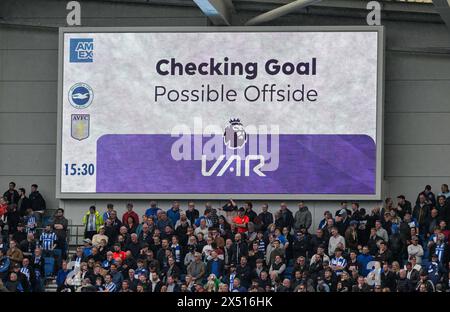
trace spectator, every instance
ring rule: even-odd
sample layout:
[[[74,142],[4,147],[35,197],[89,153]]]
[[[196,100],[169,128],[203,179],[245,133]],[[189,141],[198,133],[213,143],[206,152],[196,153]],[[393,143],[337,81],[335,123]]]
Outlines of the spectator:
[[[289,231],[290,231],[294,223],[294,219],[293,214],[288,208],[286,203],[284,202],[283,201],[280,205],[280,222],[281,222],[279,227],[282,228],[287,227]]]
[[[434,193],[430,190],[433,188],[429,185],[426,185],[424,191],[420,192],[417,198],[416,203],[420,203],[420,197],[422,194],[425,198],[426,203],[432,207],[435,206],[436,202],[436,199]]]
[[[448,184],[442,184],[441,187],[441,192],[437,195],[440,196],[442,195],[445,196],[445,198],[449,198],[450,196],[450,192]]]
[[[44,291],[45,271],[45,263],[41,248],[36,248],[33,254],[31,258],[30,256],[30,261],[32,268],[34,272],[36,282],[34,287],[34,291],[39,292],[40,292]]]
[[[299,203],[298,208],[299,208],[297,212],[295,213],[294,230],[298,231],[301,228],[306,228],[307,231],[311,227],[312,221],[312,215],[308,208],[304,203],[303,201]]]
[[[63,257],[65,258],[66,253],[67,249],[67,237],[68,225],[68,221],[64,216],[64,209],[60,208],[56,210],[56,212],[52,222],[51,227],[56,235],[57,239],[57,247],[62,250]]]
[[[201,254],[197,251],[194,256],[194,261],[189,264],[187,268],[187,273],[191,276],[194,281],[199,282],[203,279],[206,273],[206,269],[205,265],[202,261]]]
[[[249,222],[249,218],[246,214],[245,216],[245,210],[242,206],[238,211],[238,215],[233,218],[233,222],[232,224],[235,228],[236,233],[245,233],[247,230],[247,226]]]
[[[96,247],[100,246],[102,240],[105,240],[107,244],[109,240],[109,238],[106,234],[105,236],[105,226],[101,225],[99,228],[98,233],[94,235],[93,236],[92,241],[92,245]]]
[[[17,247],[17,243],[15,240],[11,240],[10,243],[10,247],[7,252],[6,255],[9,259],[10,261],[10,267],[12,267],[15,265],[20,265],[22,262],[23,258],[23,254],[21,250]]]
[[[434,292],[435,290],[435,286],[432,281],[429,280],[427,272],[423,271],[420,274],[418,283],[417,284],[415,288],[416,292]],[[424,287],[424,289],[421,288]]]
[[[139,223],[139,217],[136,212],[133,211],[133,205],[132,203],[128,203],[126,206],[126,212],[123,214],[122,219],[122,224],[128,224],[129,222],[129,218],[130,216],[133,220],[133,224],[137,227],[137,226]]]
[[[369,253],[369,249],[367,245],[362,248],[362,253],[357,256],[357,261],[359,268],[359,274],[365,277],[367,276],[371,269],[367,266],[374,260],[374,257]]]
[[[5,252],[3,248],[0,248],[0,280],[6,280],[6,278],[10,269],[11,265],[10,259]]]
[[[61,268],[58,270],[56,280],[57,288],[57,292],[61,292],[63,289],[67,288],[67,286],[65,282],[68,275],[71,271],[68,267],[68,265],[67,261],[63,260],[62,263]]]
[[[108,203],[107,206],[107,210],[103,213],[102,218],[103,222],[104,221],[110,218],[111,214],[111,213],[114,209],[114,205],[112,203]]]
[[[28,233],[35,234],[37,226],[37,221],[31,208],[31,207],[27,209],[24,218],[25,229],[26,233]]]
[[[336,248],[334,253],[334,257],[331,259],[330,266],[336,276],[339,277],[343,272],[347,265],[347,260],[342,256],[343,250],[339,248]]]
[[[237,278],[234,278],[230,292],[245,292],[248,290],[245,287],[241,286],[241,282],[239,278],[235,277]]]
[[[328,253],[329,255],[333,255],[339,243],[341,243],[343,246],[344,249],[346,245],[345,238],[340,235],[337,228],[335,227],[333,227],[331,231],[332,236],[330,237],[329,242],[328,249]]]
[[[36,184],[32,184],[31,187],[31,192],[29,196],[29,200],[31,201],[31,205],[34,212],[36,212],[39,218],[38,222],[41,220],[44,213],[46,209],[46,204],[45,200],[41,194],[38,190],[38,185]]]
[[[412,244],[408,245],[407,249],[408,255],[409,257],[414,256],[416,260],[419,265],[422,263],[422,257],[424,253],[424,251],[422,247],[419,243],[419,240],[417,236],[413,236],[411,240]]]
[[[418,201],[414,207],[412,215],[415,220],[417,220],[419,227],[419,232],[420,232],[422,236],[428,231],[427,226],[430,216],[430,207],[427,201],[427,197],[424,193],[420,193],[418,197]]]
[[[54,256],[54,252],[53,252],[56,246],[58,239],[55,233],[53,232],[50,224],[46,224],[44,231],[41,235],[39,241],[40,239],[40,246],[42,246],[43,252],[45,257],[50,257]]]
[[[356,250],[358,246],[359,242],[357,226],[358,226],[358,221],[354,220],[350,221],[349,226],[345,232],[345,240],[347,244],[347,248],[350,250]]]
[[[16,189],[15,190],[16,184],[15,182],[11,182],[10,181],[8,190],[4,192],[3,197],[4,198],[5,198],[9,205],[13,205],[13,204],[17,205],[19,201],[20,196]]]
[[[268,226],[273,223],[273,217],[272,213],[268,211],[268,209],[269,207],[267,203],[263,203],[261,207],[261,212],[258,216],[261,221],[262,225],[261,231],[266,231]]]
[[[83,218],[83,224],[85,227],[85,233],[84,237],[92,240],[93,236],[97,233],[100,227],[103,223],[103,220],[98,211],[97,211],[95,206],[91,206],[88,211]]]
[[[18,210],[21,216],[24,216],[29,213],[27,213],[28,209],[29,209],[33,212],[31,203],[30,199],[26,196],[26,192],[24,188],[19,188],[19,198],[17,204]]]
[[[186,212],[186,216],[189,221],[192,226],[199,217],[199,212],[195,207],[195,203],[193,202],[189,202],[188,204],[188,208]]]
[[[364,277],[360,276],[359,276],[357,280],[357,284],[352,286],[352,292],[370,292],[370,287],[367,283]]]
[[[157,218],[157,214],[161,209],[157,207],[157,205],[156,201],[151,201],[150,204],[150,208],[149,208],[145,211],[145,215],[149,218],[155,219]]]

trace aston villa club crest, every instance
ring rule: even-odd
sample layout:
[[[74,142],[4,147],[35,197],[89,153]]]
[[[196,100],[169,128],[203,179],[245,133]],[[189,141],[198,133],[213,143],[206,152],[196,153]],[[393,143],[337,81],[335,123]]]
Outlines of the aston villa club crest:
[[[85,139],[89,137],[90,127],[90,115],[88,114],[72,114],[71,117],[71,137],[75,139],[80,141]]]
[[[247,141],[247,133],[246,133],[243,125],[240,120],[241,119],[232,119],[228,122],[231,123],[225,128],[224,137],[224,142],[227,147],[231,149],[239,149],[243,147]]]

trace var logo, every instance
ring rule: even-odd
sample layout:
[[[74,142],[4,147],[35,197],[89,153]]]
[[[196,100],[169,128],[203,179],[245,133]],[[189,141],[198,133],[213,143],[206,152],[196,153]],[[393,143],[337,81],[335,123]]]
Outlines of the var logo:
[[[93,62],[94,43],[92,38],[73,38],[71,39],[70,40],[70,62],[79,62],[77,63],[84,62]]]

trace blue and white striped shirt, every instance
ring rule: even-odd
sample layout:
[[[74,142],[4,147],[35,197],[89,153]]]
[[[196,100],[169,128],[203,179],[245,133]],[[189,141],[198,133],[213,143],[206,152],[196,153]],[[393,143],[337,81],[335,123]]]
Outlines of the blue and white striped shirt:
[[[336,257],[332,258],[330,264],[333,267],[337,266],[345,268],[347,265],[347,260],[343,257],[342,256],[337,258]],[[335,270],[336,275],[338,276],[343,273],[343,269],[337,269],[339,270]]]
[[[442,263],[444,254],[445,247],[444,243],[443,243],[436,245],[435,252],[436,256],[437,254],[438,260],[441,264]]]
[[[20,270],[20,272],[24,274],[27,278],[29,282],[30,280],[30,270],[26,267],[22,267]]]
[[[26,230],[27,234],[31,233],[34,234],[35,232],[36,221],[36,217],[32,215],[33,216],[27,216],[26,219]]]
[[[116,284],[112,282],[109,283],[104,285],[105,289],[106,289],[110,292],[116,292],[117,288]]]
[[[41,234],[40,239],[43,250],[52,250],[52,247],[57,239],[57,238],[56,234],[52,232],[48,232],[48,233],[45,232]]]

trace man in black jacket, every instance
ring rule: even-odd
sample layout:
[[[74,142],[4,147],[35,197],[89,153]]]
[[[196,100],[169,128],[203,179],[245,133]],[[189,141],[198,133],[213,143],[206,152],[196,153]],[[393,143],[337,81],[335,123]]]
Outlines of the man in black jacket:
[[[280,209],[282,222],[282,227],[287,227],[289,231],[290,231],[294,223],[294,219],[293,214],[287,207],[287,204],[284,202],[283,201],[280,205]]]
[[[399,277],[397,281],[396,291],[399,292],[411,292],[413,289],[413,287],[410,280],[407,277],[407,271],[403,269],[401,269],[399,273]]]
[[[38,211],[43,212],[46,208],[46,203],[44,199],[38,190],[38,185],[36,184],[32,184],[31,187],[31,192],[29,196],[29,200],[30,199],[33,211]]]
[[[245,256],[241,256],[239,265],[236,268],[236,276],[240,279],[242,287],[249,288],[251,283],[251,269],[247,262],[247,258]]]
[[[405,196],[404,195],[401,195],[397,196],[397,206],[395,209],[398,216],[403,219],[404,216],[406,212],[412,213],[412,206],[410,201],[406,200]]]
[[[27,196],[26,197],[26,192],[24,188],[19,188],[19,197],[20,195],[17,205],[18,203],[18,210],[20,214],[22,217],[26,215],[27,214],[27,210],[28,208],[32,208],[31,203],[31,202]]]
[[[160,292],[163,285],[157,273],[156,272],[152,272],[151,275],[150,282],[148,286],[148,292]]]
[[[16,204],[18,203],[20,197],[19,193],[15,189],[16,185],[15,182],[10,182],[9,184],[9,188],[8,190],[4,192],[3,197],[6,198],[7,201],[9,205]]]
[[[46,203],[44,199],[38,190],[38,185],[36,184],[32,184],[31,187],[31,192],[29,196],[29,200],[31,201],[31,206],[33,211],[35,212],[38,219],[37,221],[39,225],[46,208]]]
[[[268,204],[266,203],[264,203],[261,207],[262,212],[258,215],[258,216],[262,223],[262,227],[261,229],[262,231],[266,231],[268,226],[273,223],[274,219],[273,220],[273,215],[272,213],[268,211]]]
[[[414,207],[412,216],[416,219],[419,225],[419,233],[423,234],[427,233],[428,229],[427,228],[430,217],[430,206],[427,204],[425,195],[421,193],[419,196],[418,202]]]
[[[232,251],[232,263],[236,265],[239,265],[242,256],[247,256],[248,254],[248,245],[243,241],[240,233],[236,233],[238,234],[235,234],[235,240],[231,247]]]
[[[382,288],[389,288],[391,292],[395,291],[395,290],[397,286],[396,281],[396,277],[395,273],[391,270],[390,266],[386,263],[383,264],[383,269],[381,273],[381,284]]]

